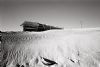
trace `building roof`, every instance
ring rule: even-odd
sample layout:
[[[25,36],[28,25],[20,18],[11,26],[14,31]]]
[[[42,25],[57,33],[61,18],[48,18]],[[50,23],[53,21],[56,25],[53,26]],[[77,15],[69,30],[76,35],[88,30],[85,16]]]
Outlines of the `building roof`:
[[[19,26],[23,26],[23,31],[44,31],[54,29],[63,29],[63,28],[52,26],[44,24],[43,24],[36,22],[25,21],[24,23]]]
[[[40,23],[36,22],[24,21],[24,23],[23,23],[19,26],[24,26],[35,27],[39,26],[39,24]]]

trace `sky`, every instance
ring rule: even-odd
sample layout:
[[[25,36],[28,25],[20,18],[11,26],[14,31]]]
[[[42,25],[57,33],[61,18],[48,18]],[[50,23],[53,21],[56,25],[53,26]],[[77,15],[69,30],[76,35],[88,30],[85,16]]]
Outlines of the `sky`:
[[[20,25],[25,21],[39,22],[45,24],[55,26],[66,28],[86,28],[90,27],[88,28],[100,27],[100,1],[98,0],[0,0],[0,30],[3,31],[19,31],[23,30],[21,26]]]

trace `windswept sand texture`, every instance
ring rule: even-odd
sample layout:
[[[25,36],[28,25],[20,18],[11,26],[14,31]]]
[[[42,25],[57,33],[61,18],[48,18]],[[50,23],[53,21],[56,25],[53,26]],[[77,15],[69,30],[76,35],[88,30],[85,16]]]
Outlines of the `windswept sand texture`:
[[[52,30],[41,32],[8,32],[2,33],[1,40],[2,51],[3,55],[2,62],[0,63],[1,67],[3,67],[3,65],[7,67],[41,67],[75,67],[100,67],[100,28],[93,28],[89,29],[75,29],[57,30]]]

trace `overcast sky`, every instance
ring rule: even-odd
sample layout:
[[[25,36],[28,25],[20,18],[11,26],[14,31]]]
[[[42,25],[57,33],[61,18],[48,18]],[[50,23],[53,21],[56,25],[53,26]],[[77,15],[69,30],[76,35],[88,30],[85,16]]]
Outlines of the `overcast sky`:
[[[85,27],[100,27],[100,1],[94,0],[70,0],[72,1],[64,0],[50,0],[52,1],[48,0],[1,0],[0,3],[0,30],[5,31],[17,31],[22,30],[22,27],[19,26],[25,21],[33,21],[33,22],[35,21],[46,24],[51,25],[67,28],[80,28],[81,26],[80,21],[82,24],[83,29]]]

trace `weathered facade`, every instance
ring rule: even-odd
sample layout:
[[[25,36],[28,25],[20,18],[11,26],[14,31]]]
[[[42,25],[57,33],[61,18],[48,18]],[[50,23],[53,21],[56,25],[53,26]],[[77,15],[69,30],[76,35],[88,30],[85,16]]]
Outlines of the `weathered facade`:
[[[43,24],[36,22],[25,21],[23,24],[20,25],[23,26],[23,31],[34,31],[39,32],[48,30],[57,29],[63,29],[63,28],[52,26],[44,24]]]

